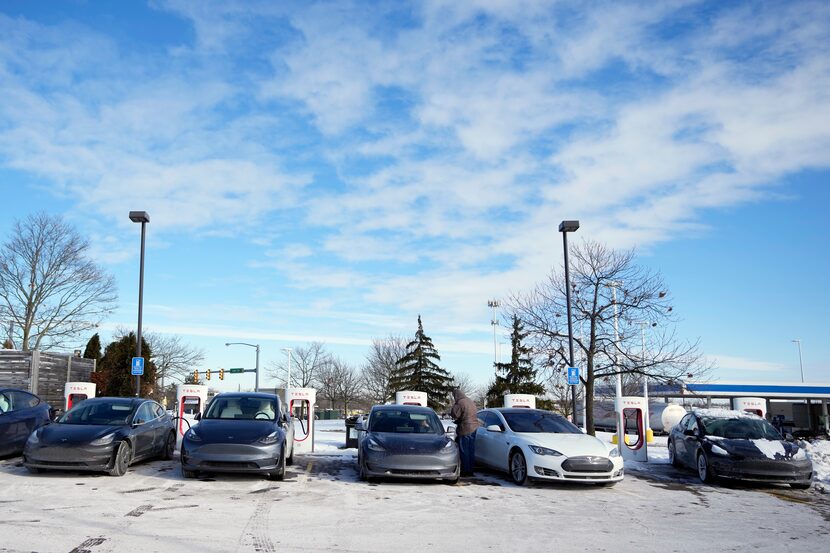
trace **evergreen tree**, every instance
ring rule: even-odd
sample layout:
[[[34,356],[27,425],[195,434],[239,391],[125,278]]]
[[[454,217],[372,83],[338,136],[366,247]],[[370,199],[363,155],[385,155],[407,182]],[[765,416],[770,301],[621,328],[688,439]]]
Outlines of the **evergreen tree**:
[[[441,360],[430,338],[424,332],[420,315],[418,315],[418,328],[414,340],[406,344],[406,354],[397,362],[396,367],[390,379],[390,389],[394,391],[409,390],[426,392],[428,396],[428,406],[434,409],[439,409],[445,405],[449,394],[452,390],[452,379],[449,373],[436,363]]]
[[[101,360],[101,345],[99,336],[98,332],[91,337],[86,346],[85,350],[83,354],[83,358],[91,359],[95,359],[98,364]]]
[[[98,366],[98,373],[102,373],[99,378],[103,383],[104,390],[102,395],[127,397],[135,395],[135,377],[131,375],[131,361],[135,354],[136,344],[136,334],[131,332],[107,346]],[[141,397],[147,397],[154,391],[156,376],[156,369],[152,361],[152,349],[142,337],[142,355],[145,359],[144,374],[141,378]]]
[[[528,336],[520,319],[514,314],[513,319],[511,337],[512,352],[510,363],[496,363],[496,376],[487,393],[487,406],[503,406],[503,395],[508,393],[515,394],[528,394],[539,396],[545,393],[544,386],[536,382],[537,369],[534,369],[531,357],[531,349],[523,344],[523,340]]]

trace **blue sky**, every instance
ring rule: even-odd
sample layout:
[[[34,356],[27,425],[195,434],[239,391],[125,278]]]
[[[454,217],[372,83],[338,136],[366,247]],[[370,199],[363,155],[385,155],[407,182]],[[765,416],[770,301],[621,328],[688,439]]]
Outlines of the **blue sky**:
[[[283,355],[279,350],[320,339],[345,360],[360,364],[373,337],[412,335],[419,312],[449,369],[483,381],[490,375],[493,352],[487,300],[530,288],[562,259],[558,221],[580,219],[579,236],[639,251],[641,264],[662,272],[676,299],[680,335],[700,342],[724,379],[798,380],[796,338],[802,339],[807,380],[830,381],[830,350],[826,338],[828,251],[827,182],[830,152],[830,6],[822,2],[480,2],[214,2],[204,1],[78,2],[2,2],[0,11],[0,238],[7,236],[14,219],[38,210],[63,214],[90,238],[96,258],[119,279],[120,308],[102,329],[135,324],[138,232],[126,217],[131,208],[150,212],[144,322],[150,330],[178,333],[207,350],[206,367],[250,365],[253,351],[224,348],[225,341],[260,342],[265,365]]]

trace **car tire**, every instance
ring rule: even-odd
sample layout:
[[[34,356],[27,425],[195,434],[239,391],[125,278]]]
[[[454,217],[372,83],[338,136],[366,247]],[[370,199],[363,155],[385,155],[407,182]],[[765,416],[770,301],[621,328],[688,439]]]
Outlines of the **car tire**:
[[[294,448],[294,444],[292,444],[290,456],[286,458],[286,464],[290,466],[294,464],[294,452],[295,454]]]
[[[164,460],[169,460],[173,459],[176,443],[177,440],[175,431],[170,432],[166,441],[160,457]]]
[[[197,476],[197,471],[192,470],[188,470],[183,467],[182,468],[182,474],[183,478],[187,479],[196,478]]]
[[[716,480],[707,458],[704,452],[700,451],[697,456],[697,464],[698,476],[703,483],[711,484]]]
[[[517,450],[510,454],[508,470],[510,477],[513,483],[522,486],[529,483],[526,460],[522,452]]]
[[[116,451],[113,462],[113,467],[107,472],[111,476],[115,476],[119,477],[125,475],[129,466],[132,452],[130,444],[126,441],[121,441]]]
[[[280,481],[284,480],[285,475],[286,465],[285,449],[283,446],[282,450],[280,462],[277,471],[268,474],[268,478],[271,480]]]
[[[811,489],[812,483],[789,483],[790,487],[794,489],[803,490]]]
[[[44,471],[41,468],[28,465],[25,466],[27,467],[25,467],[29,473],[34,474],[40,474]]]
[[[681,464],[678,458],[677,458],[675,446],[673,441],[669,441],[667,446],[669,459],[671,466],[676,468],[680,468]]]
[[[359,469],[359,480],[364,482],[368,481],[368,477],[365,465],[361,460],[358,461]]]

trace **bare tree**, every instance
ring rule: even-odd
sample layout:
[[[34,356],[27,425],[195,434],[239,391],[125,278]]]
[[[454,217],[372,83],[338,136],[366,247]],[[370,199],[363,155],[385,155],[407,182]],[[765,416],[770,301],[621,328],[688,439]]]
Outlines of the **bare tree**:
[[[593,433],[593,400],[597,380],[610,386],[617,374],[626,375],[626,380],[638,382],[645,376],[654,381],[669,382],[694,374],[698,379],[709,370],[698,348],[698,342],[681,341],[674,332],[675,319],[666,285],[660,276],[636,265],[633,251],[617,251],[595,242],[583,242],[571,248],[572,309],[575,332],[574,343],[578,355],[584,356],[585,364],[581,375],[587,398],[587,431]],[[566,300],[563,272],[552,272],[548,279],[526,294],[512,294],[507,308],[520,317],[531,334],[535,353],[547,359],[544,365],[551,369],[569,363]],[[641,321],[656,325],[646,335],[645,356],[641,343]],[[614,318],[618,321],[619,337],[615,339]]]
[[[156,367],[156,377],[163,387],[166,379],[182,382],[204,361],[205,354],[203,349],[195,347],[185,342],[181,336],[168,334],[148,333],[146,339],[152,345],[153,361]]]
[[[302,387],[310,387],[315,380],[318,373],[330,360],[330,355],[325,349],[324,342],[312,342],[306,347],[300,347],[292,350],[291,355],[291,386]],[[286,357],[281,360],[269,363],[267,370],[269,376],[283,382],[287,379],[288,367],[288,361]]]
[[[317,371],[314,383],[314,387],[316,388],[320,399],[328,401],[330,410],[334,408],[334,403],[338,398],[338,376],[336,368],[332,362],[328,362]]]
[[[97,326],[103,318],[115,309],[117,298],[115,280],[88,257],[89,244],[74,228],[60,217],[40,213],[15,223],[10,239],[0,247],[0,301],[6,316],[15,326],[15,334],[22,350],[56,348],[81,333]]]
[[[360,399],[362,390],[362,381],[360,373],[352,366],[337,358],[331,358],[329,362],[324,365],[317,375],[316,387],[321,398],[329,401],[331,408],[336,401],[343,404],[344,413],[348,411],[348,405]]]
[[[390,400],[395,391],[390,387],[390,380],[399,360],[406,355],[406,340],[399,336],[390,336],[382,339],[374,339],[362,370],[363,384],[369,400],[375,404],[382,404]]]

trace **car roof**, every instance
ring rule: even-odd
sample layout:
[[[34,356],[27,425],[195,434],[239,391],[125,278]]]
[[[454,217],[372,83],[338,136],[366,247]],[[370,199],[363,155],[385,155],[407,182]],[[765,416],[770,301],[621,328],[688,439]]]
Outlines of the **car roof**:
[[[217,398],[217,397],[230,398],[237,397],[244,398],[272,399],[280,399],[276,394],[261,392],[222,392],[212,397]]]
[[[531,412],[536,413],[544,413],[549,415],[562,416],[562,415],[553,412],[540,409],[520,408],[506,408],[503,407],[499,408],[488,408],[487,410],[497,411],[506,414],[514,414]]]
[[[146,401],[155,401],[148,398],[124,397],[107,396],[105,397],[97,397],[89,398],[85,401],[97,402],[118,400],[119,401],[127,401],[134,404],[142,403]]]
[[[387,404],[386,404],[382,405],[376,405],[372,407],[371,411],[384,411],[391,410],[412,412],[421,413],[434,413],[434,410],[428,407],[416,405]]]

